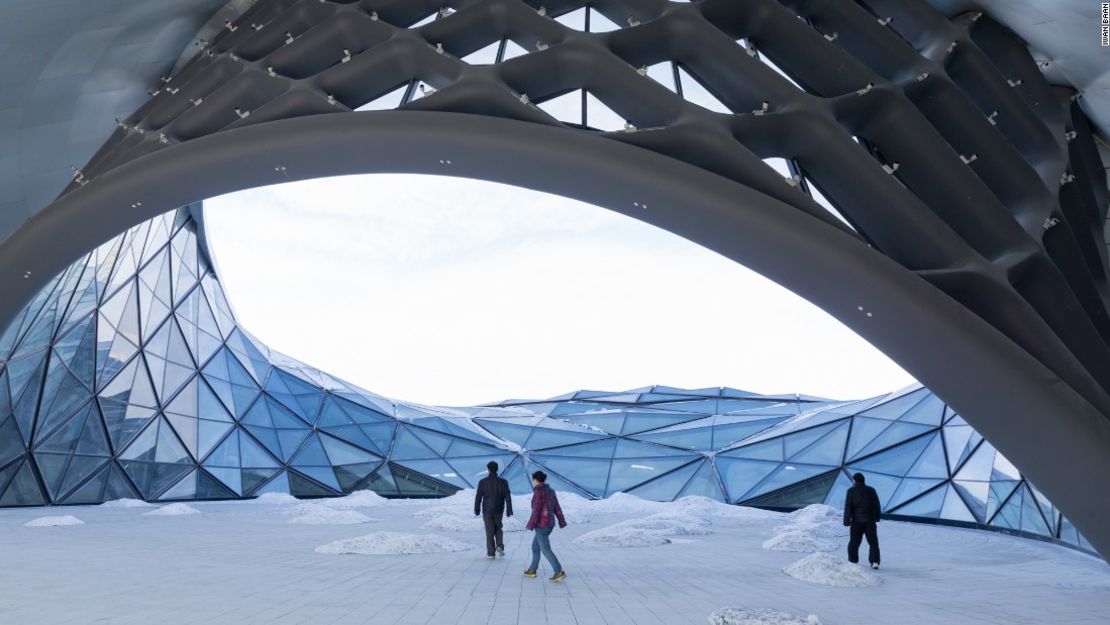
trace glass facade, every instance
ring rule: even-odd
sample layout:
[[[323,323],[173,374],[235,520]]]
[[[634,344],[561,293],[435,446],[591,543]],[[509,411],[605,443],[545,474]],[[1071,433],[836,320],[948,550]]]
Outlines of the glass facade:
[[[805,396],[765,396],[729,388],[685,389],[657,386],[616,393],[583,391],[545,400],[508,400],[492,407],[441,408],[396,401],[363,390],[271,350],[239,327],[187,208],[138,225],[77,261],[42,290],[0,337],[0,506],[97,503],[126,496],[154,501],[242,498],[277,491],[305,497],[334,496],[365,488],[387,496],[440,496],[474,486],[490,460],[497,460],[517,493],[529,490],[528,473],[543,468],[555,488],[598,499],[622,491],[658,501],[696,495],[739,504],[788,509],[815,503],[840,504],[852,472],[861,471],[879,492],[886,513],[931,522],[950,522],[1021,532],[1091,549],[1070,523],[1005,458],[930,391],[919,387],[864,401],[840,402]]]

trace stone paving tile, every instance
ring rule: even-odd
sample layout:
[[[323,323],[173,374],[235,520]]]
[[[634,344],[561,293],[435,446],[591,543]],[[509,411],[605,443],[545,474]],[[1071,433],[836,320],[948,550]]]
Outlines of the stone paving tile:
[[[0,509],[0,623],[16,625],[107,623],[114,625],[207,625],[228,623],[252,625],[705,625],[707,615],[721,606],[767,607],[802,615],[817,614],[826,625],[1038,624],[1081,625],[1110,622],[1110,567],[1096,559],[1060,547],[990,533],[894,523],[881,525],[886,562],[880,573],[884,583],[875,588],[832,588],[799,581],[782,574],[782,567],[806,555],[766,551],[759,547],[776,525],[715,519],[711,535],[657,548],[609,548],[577,544],[572,538],[628,516],[602,515],[589,524],[556,531],[552,542],[570,577],[563,583],[549,583],[550,569],[543,561],[540,580],[521,576],[530,559],[530,533],[507,533],[508,557],[491,561],[481,551],[403,556],[338,556],[313,553],[316,545],[381,530],[426,533],[411,516],[420,506],[390,504],[369,513],[382,521],[358,526],[290,526],[278,506],[243,504],[198,504],[204,514],[177,518],[143,518],[142,511],[85,507],[67,509],[87,525],[55,528],[23,528],[22,523],[50,511]],[[481,535],[443,534],[479,546]]]

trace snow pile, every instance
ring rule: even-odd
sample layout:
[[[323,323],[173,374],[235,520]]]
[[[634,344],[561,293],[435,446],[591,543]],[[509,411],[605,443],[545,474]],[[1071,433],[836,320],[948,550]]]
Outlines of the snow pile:
[[[380,531],[364,536],[335,541],[316,548],[314,552],[325,554],[345,554],[378,555],[445,553],[474,549],[474,546],[432,534],[419,535]]]
[[[462,515],[446,513],[431,518],[428,522],[422,525],[423,529],[439,531],[464,532],[484,532],[484,522],[481,517],[476,517],[472,515]],[[517,516],[507,518],[503,518],[502,531],[507,533],[525,531],[525,523]]]
[[[679,499],[669,505],[688,513],[704,517],[718,517],[732,520],[749,521],[755,522],[781,519],[785,515],[781,513],[749,507],[729,504],[702,496],[688,496]]]
[[[287,523],[294,524],[317,525],[349,525],[367,523],[375,520],[359,512],[352,510],[337,509],[317,503],[302,503],[288,510],[286,514],[293,516]]]
[[[99,505],[105,508],[123,508],[127,509],[136,508],[152,507],[154,505],[141,500],[126,498],[119,499],[105,502]]]
[[[777,529],[779,533],[795,531],[804,531],[815,536],[832,538],[841,537],[847,535],[847,530],[843,525],[842,511],[824,504],[812,504],[787,515],[788,523]]]
[[[705,535],[711,533],[708,518],[677,510],[667,510],[643,518],[624,521],[581,535],[575,541],[580,543],[607,546],[631,547],[658,546],[672,542],[669,536]]]
[[[778,533],[763,543],[762,547],[769,550],[808,553],[830,551],[834,550],[838,547],[832,542],[814,535],[809,531],[792,530]]]
[[[588,532],[576,538],[575,542],[592,545],[619,547],[646,547],[659,546],[671,543],[671,539],[664,533],[660,531],[646,531],[618,523],[611,526]]]
[[[647,500],[628,493],[618,492],[605,499],[595,500],[588,500],[575,495],[571,500],[575,506],[581,503],[593,514],[618,514],[642,516],[650,515],[668,509],[671,504]],[[565,509],[573,504],[563,503],[561,495],[561,503]]]
[[[331,508],[348,510],[357,508],[376,507],[387,505],[389,504],[389,500],[372,491],[364,490],[360,490],[339,498],[326,499],[321,502]]]
[[[144,516],[178,516],[185,515],[200,514],[200,511],[183,503],[173,503],[155,509],[151,511],[144,513]]]
[[[832,586],[843,587],[870,587],[879,585],[881,578],[872,572],[857,565],[849,563],[827,553],[815,553],[787,566],[783,570],[786,574],[803,581]]]
[[[287,493],[272,492],[263,494],[252,500],[247,500],[247,503],[273,505],[287,505],[300,503],[299,499]]]
[[[727,607],[716,611],[707,618],[710,625],[821,625],[820,621],[816,615],[809,615],[805,619],[790,614],[768,609],[751,609]]]
[[[78,518],[71,515],[63,516],[51,516],[36,518],[24,524],[24,527],[45,527],[64,526],[81,525],[85,523]]]
[[[824,522],[838,522],[842,521],[842,511],[825,504],[812,504],[794,511],[786,515],[793,523],[804,524],[812,524]]]

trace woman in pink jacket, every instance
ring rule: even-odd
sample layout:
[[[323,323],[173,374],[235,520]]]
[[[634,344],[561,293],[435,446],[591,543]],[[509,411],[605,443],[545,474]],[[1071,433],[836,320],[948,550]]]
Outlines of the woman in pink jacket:
[[[546,474],[540,470],[532,474],[534,489],[531,508],[531,515],[526,528],[534,532],[532,547],[533,558],[530,566],[524,573],[525,577],[536,578],[539,564],[541,551],[547,559],[555,572],[549,581],[558,582],[566,579],[566,574],[552,550],[550,543],[550,536],[557,520],[560,528],[565,528],[567,524],[557,498],[555,491],[546,484]]]

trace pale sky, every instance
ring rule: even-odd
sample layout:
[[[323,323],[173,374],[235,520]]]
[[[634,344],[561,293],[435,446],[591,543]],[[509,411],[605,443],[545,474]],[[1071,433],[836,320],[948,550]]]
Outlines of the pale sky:
[[[872,346],[815,306],[735,262],[661,229],[597,207],[556,196],[481,181],[416,175],[365,175],[290,183],[218,197],[206,202],[206,222],[223,283],[241,324],[270,347],[366,389],[393,398],[439,405],[470,405],[508,398],[544,398],[579,389],[616,391],[654,384],[693,388],[727,386],[763,393],[802,393],[846,399],[882,394],[914,382],[911,377]]]

